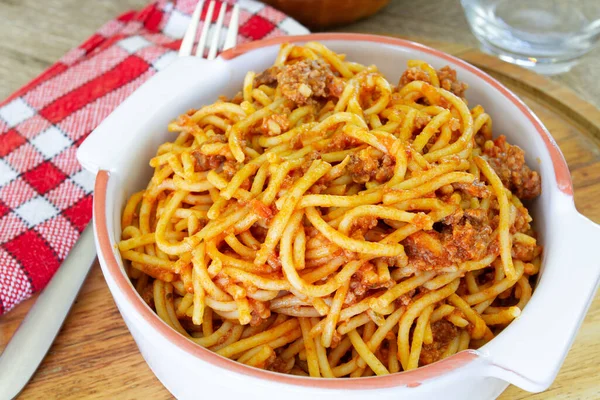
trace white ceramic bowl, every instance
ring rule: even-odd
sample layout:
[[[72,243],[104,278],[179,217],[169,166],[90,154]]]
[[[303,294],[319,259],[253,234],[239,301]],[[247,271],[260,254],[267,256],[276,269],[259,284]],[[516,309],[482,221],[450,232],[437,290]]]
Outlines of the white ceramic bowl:
[[[556,376],[596,290],[600,273],[600,262],[595,248],[600,242],[600,228],[577,212],[574,206],[571,178],[566,164],[556,144],[537,118],[516,96],[495,80],[476,68],[454,57],[412,42],[386,37],[350,34],[316,34],[255,42],[229,50],[213,62],[188,57],[179,59],[140,88],[98,127],[79,149],[78,158],[85,168],[97,174],[94,202],[94,219],[97,248],[104,275],[118,307],[144,357],[158,378],[176,398],[187,399],[216,395],[242,396],[246,399],[284,398],[289,399],[362,399],[377,395],[379,399],[485,399],[496,398],[510,382],[528,391],[545,391]],[[173,138],[165,128],[172,119],[189,109],[214,102],[219,94],[232,95],[241,88],[243,77],[248,70],[261,71],[272,64],[280,44],[285,41],[303,42],[316,40],[360,63],[377,65],[391,82],[397,82],[409,59],[423,59],[437,68],[449,64],[470,87],[466,94],[471,105],[481,104],[492,117],[495,135],[503,134],[526,151],[528,164],[537,169],[542,177],[543,192],[533,205],[533,216],[545,250],[540,276],[532,298],[520,317],[492,341],[477,351],[469,350],[417,370],[381,377],[346,379],[318,379],[289,376],[251,368],[219,356],[189,341],[166,325],[139,297],[123,271],[123,264],[116,247],[121,231],[120,216],[127,197],[145,186],[152,172],[148,162],[160,144]]]

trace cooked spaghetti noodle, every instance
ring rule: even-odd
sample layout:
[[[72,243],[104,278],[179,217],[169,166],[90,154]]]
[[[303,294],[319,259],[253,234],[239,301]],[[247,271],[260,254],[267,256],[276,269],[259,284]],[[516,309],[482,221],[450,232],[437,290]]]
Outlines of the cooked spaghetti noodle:
[[[162,144],[150,162],[155,171],[146,189],[131,196],[123,212],[120,252],[136,290],[167,324],[192,341],[219,354],[257,368],[313,377],[356,377],[387,374],[417,368],[469,348],[481,347],[518,316],[532,295],[531,277],[539,272],[541,248],[530,225],[531,219],[521,200],[535,198],[540,192],[540,176],[525,165],[523,150],[506,143],[504,136],[492,140],[492,121],[480,105],[469,110],[464,95],[465,86],[448,66],[438,71],[423,61],[410,61],[397,86],[390,84],[375,67],[357,64],[313,41],[303,46],[283,44],[273,66],[259,75],[249,72],[238,95],[184,114],[168,126],[177,135],[173,142]]]

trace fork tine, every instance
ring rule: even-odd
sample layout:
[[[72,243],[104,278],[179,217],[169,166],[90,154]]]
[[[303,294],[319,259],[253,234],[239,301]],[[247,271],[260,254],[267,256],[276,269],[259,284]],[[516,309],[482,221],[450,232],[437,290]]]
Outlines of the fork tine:
[[[191,55],[194,41],[198,25],[200,14],[204,4],[204,0],[200,0],[197,4],[191,17],[191,20],[181,44],[179,51],[179,56],[187,56]]]
[[[237,41],[238,28],[239,22],[239,5],[240,4],[236,3],[233,9],[229,23],[229,27],[223,50],[226,50],[235,46]]]
[[[210,60],[216,58],[217,48],[218,50],[219,38],[221,29],[223,24],[225,12],[228,4],[223,2],[221,6],[218,18],[216,23],[214,29],[211,46],[208,55],[207,59]]]
[[[214,0],[209,3],[209,5],[206,16],[204,21],[202,30],[198,45],[196,51],[196,57],[203,57],[204,53],[204,49],[207,41],[208,33],[209,28],[211,24],[213,13],[215,5],[215,1]]]

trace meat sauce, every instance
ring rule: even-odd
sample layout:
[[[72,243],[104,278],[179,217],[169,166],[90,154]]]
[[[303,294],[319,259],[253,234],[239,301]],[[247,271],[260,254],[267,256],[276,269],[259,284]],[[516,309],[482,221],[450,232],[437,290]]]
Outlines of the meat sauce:
[[[378,152],[372,148],[366,148],[358,152],[358,154],[352,154],[348,168],[354,182],[359,183],[365,183],[373,180],[380,183],[386,182],[392,178],[393,176],[395,164],[394,160],[387,154],[377,154]]]
[[[457,328],[449,321],[442,319],[431,324],[433,340],[432,344],[423,344],[420,355],[420,365],[427,365],[437,361],[440,359],[444,351],[452,340],[457,336],[458,332]]]
[[[468,214],[460,219],[455,224],[444,225],[440,232],[434,230],[417,232],[405,239],[402,243],[405,247],[409,265],[418,270],[433,270],[453,266],[469,260],[477,260],[482,258],[490,252],[497,251],[497,246],[490,246],[492,239],[492,229],[487,221],[487,215],[478,215],[475,219]]]
[[[254,83],[255,86],[265,85],[272,86],[276,83],[284,97],[290,100],[299,106],[305,105],[320,99],[325,99],[329,97],[339,97],[343,90],[343,83],[341,79],[336,76],[328,65],[323,60],[304,60],[288,65],[271,67],[256,77]]]
[[[451,92],[457,96],[463,98],[468,85],[465,83],[458,80],[457,77],[456,71],[448,66],[446,66],[437,71],[437,73],[440,83],[440,87]],[[401,77],[399,83],[400,88],[413,81],[423,81],[431,84],[431,79],[426,72],[417,67],[411,67],[406,70]]]
[[[488,158],[490,165],[498,175],[505,187],[506,187],[521,200],[533,199],[541,194],[541,180],[539,175],[536,171],[532,171],[525,163],[524,151],[517,146],[506,143],[506,137],[502,135],[493,141],[487,141],[484,146],[484,153]]]

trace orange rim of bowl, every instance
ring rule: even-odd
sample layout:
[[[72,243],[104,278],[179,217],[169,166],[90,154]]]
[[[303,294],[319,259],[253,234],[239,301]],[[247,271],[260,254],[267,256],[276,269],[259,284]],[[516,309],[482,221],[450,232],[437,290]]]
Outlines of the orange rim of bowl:
[[[221,368],[255,378],[274,381],[283,384],[325,389],[354,390],[379,389],[404,386],[409,387],[417,387],[423,382],[467,365],[481,356],[475,351],[464,351],[432,364],[414,370],[383,376],[346,379],[319,379],[281,374],[251,367],[223,357],[189,340],[164,323],[140,298],[118,264],[110,239],[106,216],[107,191],[110,173],[100,169],[96,178],[93,209],[96,234],[101,254],[106,268],[121,292],[139,315],[165,339],[194,357]],[[338,33],[324,33],[307,35],[275,38],[245,44],[223,52],[221,57],[228,60],[259,48],[290,42],[298,42],[326,40],[360,41],[394,45],[417,50],[437,56],[463,68],[478,76],[503,94],[528,118],[542,138],[551,157],[559,190],[568,195],[573,193],[571,178],[567,165],[556,143],[538,119],[520,99],[500,83],[477,68],[455,57],[423,45],[402,39],[373,35]]]

